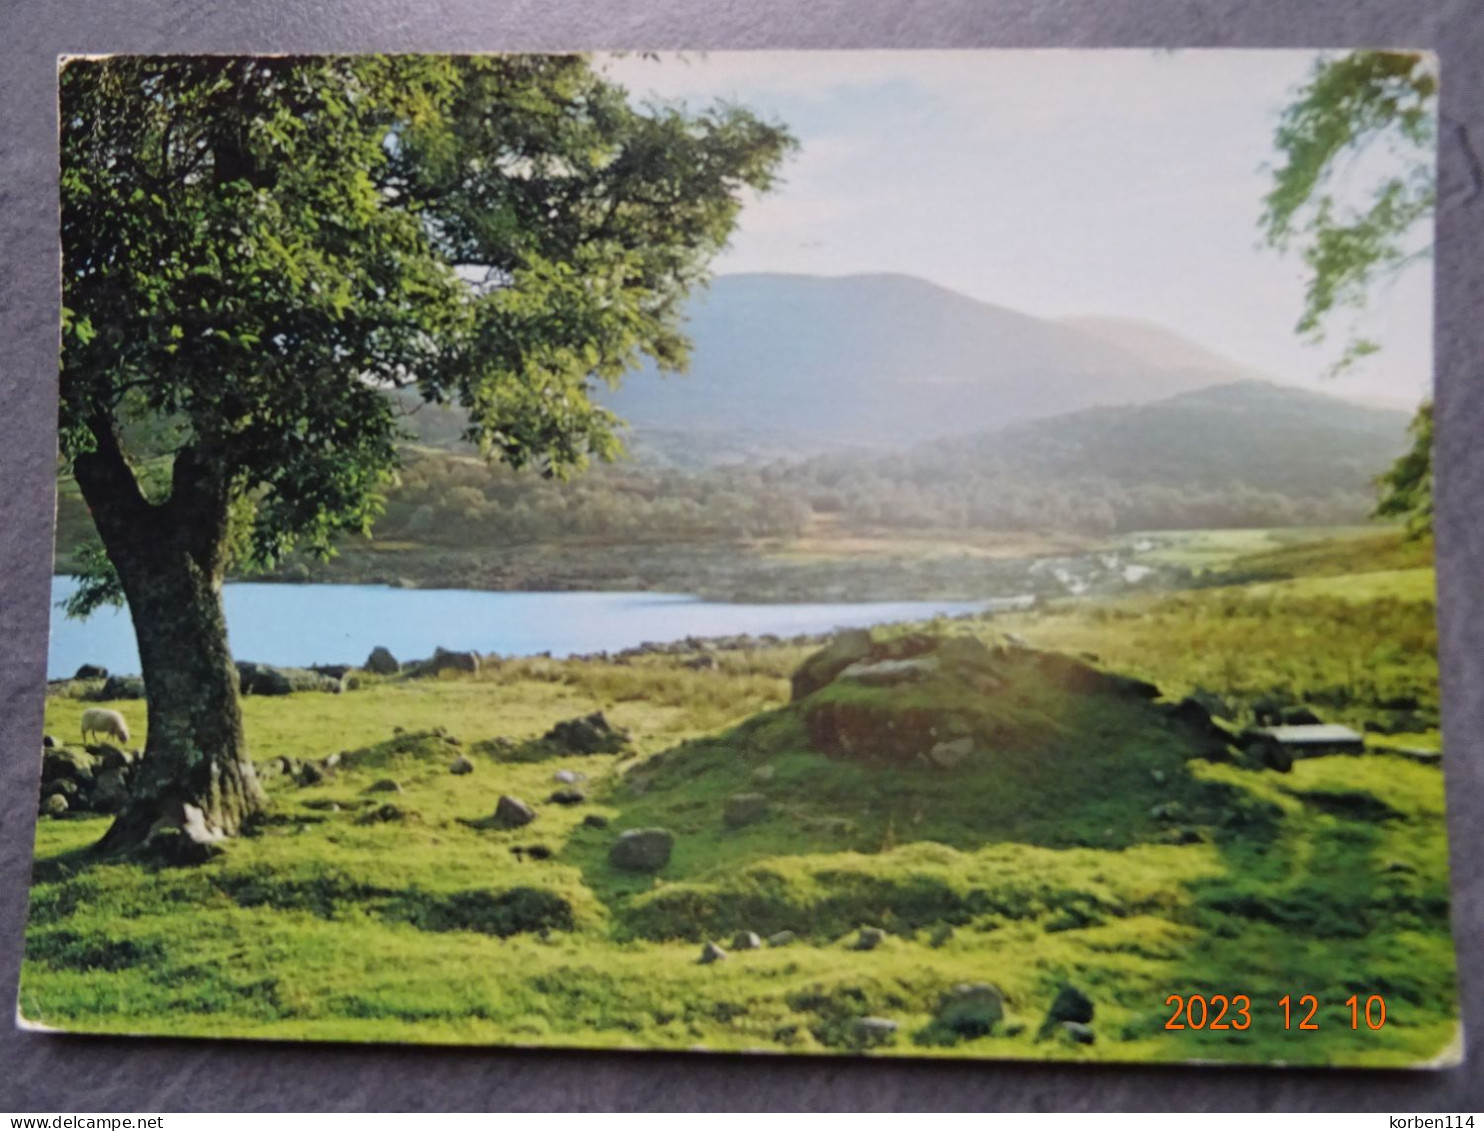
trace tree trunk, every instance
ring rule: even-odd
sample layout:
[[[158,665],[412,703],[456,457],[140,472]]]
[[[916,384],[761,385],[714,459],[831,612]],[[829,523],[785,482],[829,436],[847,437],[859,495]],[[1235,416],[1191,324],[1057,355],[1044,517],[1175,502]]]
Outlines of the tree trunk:
[[[158,505],[144,499],[110,429],[94,426],[99,449],[75,460],[76,476],[112,564],[119,575],[135,629],[147,699],[148,734],[142,761],[135,769],[128,802],[95,849],[106,854],[131,853],[144,848],[163,831],[168,855],[200,858],[212,841],[239,833],[247,819],[262,808],[265,800],[247,753],[238,694],[238,675],[229,650],[222,600],[228,505],[227,494],[188,452],[177,457],[171,499]]]

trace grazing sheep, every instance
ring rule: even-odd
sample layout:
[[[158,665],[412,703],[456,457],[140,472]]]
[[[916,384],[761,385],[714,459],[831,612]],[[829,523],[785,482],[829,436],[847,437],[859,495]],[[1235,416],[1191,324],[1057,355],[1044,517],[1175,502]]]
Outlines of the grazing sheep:
[[[131,738],[123,715],[114,710],[94,708],[84,711],[81,720],[81,731],[84,744],[87,744],[89,734],[110,736],[117,739],[122,744],[127,744]]]

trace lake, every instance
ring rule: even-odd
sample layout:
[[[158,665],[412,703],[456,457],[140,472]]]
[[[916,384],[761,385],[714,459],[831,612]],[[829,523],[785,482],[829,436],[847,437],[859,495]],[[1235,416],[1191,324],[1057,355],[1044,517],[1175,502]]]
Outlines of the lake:
[[[637,592],[506,592],[400,589],[382,586],[241,583],[225,586],[225,605],[233,654],[240,659],[290,666],[324,663],[361,663],[375,645],[385,645],[402,661],[430,656],[436,647],[515,656],[549,652],[555,656],[626,649],[647,642],[741,634],[790,636],[1021,605],[1017,598],[975,602],[952,601],[792,604],[737,604],[707,601],[681,594]],[[76,590],[72,577],[53,577],[49,678],[69,677],[83,662],[101,665],[116,673],[138,673],[139,663],[131,623],[125,610],[103,609],[84,622],[66,619],[54,605]]]

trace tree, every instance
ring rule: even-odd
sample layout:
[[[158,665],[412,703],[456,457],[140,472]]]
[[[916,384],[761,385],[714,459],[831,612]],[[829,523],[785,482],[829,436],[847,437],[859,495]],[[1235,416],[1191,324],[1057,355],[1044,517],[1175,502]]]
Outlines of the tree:
[[[1375,287],[1431,253],[1431,223],[1435,208],[1436,77],[1429,57],[1415,52],[1359,51],[1321,59],[1294,101],[1283,111],[1274,142],[1284,162],[1275,171],[1260,224],[1267,243],[1281,251],[1297,247],[1309,273],[1305,301],[1296,332],[1318,343],[1341,309],[1364,310]],[[1383,492],[1377,515],[1406,516],[1414,534],[1432,530],[1431,484],[1432,407],[1430,400],[1422,404],[1412,425],[1413,446],[1379,482]],[[1331,373],[1340,373],[1379,348],[1351,326]]]
[[[395,388],[469,411],[469,435],[490,458],[560,476],[617,453],[616,420],[591,397],[598,381],[613,384],[645,354],[670,371],[684,367],[689,346],[680,329],[682,302],[734,228],[745,190],[768,190],[792,139],[738,106],[636,108],[582,56],[403,57],[121,58],[71,60],[61,73],[63,289],[60,450],[90,509],[103,549],[73,611],[126,598],[136,632],[148,701],[148,740],[133,798],[98,846],[106,852],[136,849],[162,827],[181,827],[196,841],[236,833],[263,803],[246,748],[220,593],[228,566],[271,567],[295,546],[326,555],[337,533],[368,530],[397,459]]]

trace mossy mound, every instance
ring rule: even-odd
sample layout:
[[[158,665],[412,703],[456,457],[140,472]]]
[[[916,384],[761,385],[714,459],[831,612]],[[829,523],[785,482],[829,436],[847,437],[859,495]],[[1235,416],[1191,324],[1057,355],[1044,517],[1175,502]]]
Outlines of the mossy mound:
[[[365,747],[342,753],[338,760],[339,767],[346,770],[369,768],[382,769],[402,764],[431,762],[444,767],[462,753],[461,743],[440,726],[431,730],[410,731],[394,735],[391,739]]]
[[[1123,848],[1140,843],[1187,844],[1246,834],[1228,820],[1232,797],[1190,771],[1193,761],[1230,760],[1224,731],[1205,714],[1156,701],[1157,688],[1068,656],[1011,646],[991,646],[972,636],[914,632],[848,648],[857,658],[841,667],[828,647],[801,666],[814,690],[714,738],[689,741],[634,766],[599,799],[620,809],[622,826],[658,825],[675,831],[678,848],[667,875],[678,882],[784,855],[849,852],[877,853],[924,840],[968,851],[1005,840],[1050,847]],[[745,794],[758,813],[754,821],[727,820],[728,805]],[[757,930],[795,928],[785,916],[717,927]],[[1250,823],[1253,838],[1271,834],[1267,825]],[[710,913],[696,913],[692,921],[712,923]],[[821,683],[824,667],[838,669]]]

